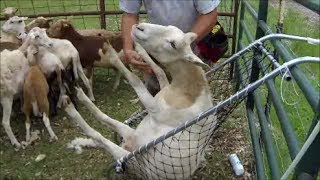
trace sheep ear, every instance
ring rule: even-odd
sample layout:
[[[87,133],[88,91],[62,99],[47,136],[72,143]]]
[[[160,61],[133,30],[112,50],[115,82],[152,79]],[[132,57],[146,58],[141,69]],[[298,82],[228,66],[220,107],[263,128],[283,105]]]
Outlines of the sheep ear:
[[[28,19],[28,17],[20,17],[22,21],[23,20],[24,21]]]
[[[204,67],[202,68],[206,69],[211,67],[205,63],[198,57],[194,54],[192,53],[193,54],[188,54],[185,58],[185,60],[199,66]]]
[[[197,37],[197,34],[196,34],[192,32],[189,32],[184,35],[184,39],[185,39],[187,43],[191,44]]]
[[[47,22],[49,25],[49,26],[52,25],[54,18],[49,18],[48,17]]]

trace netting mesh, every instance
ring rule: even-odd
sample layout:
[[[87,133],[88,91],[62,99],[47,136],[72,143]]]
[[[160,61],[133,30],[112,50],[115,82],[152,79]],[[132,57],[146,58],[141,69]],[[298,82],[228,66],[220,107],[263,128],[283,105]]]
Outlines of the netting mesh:
[[[227,119],[229,114],[239,105],[246,96],[240,96],[229,101],[224,105],[221,106],[221,102],[225,101],[238,90],[242,90],[248,86],[250,82],[251,65],[254,48],[234,61],[221,65],[222,61],[214,66],[219,68],[207,75],[212,96],[212,101],[215,107],[219,106],[213,114],[207,115],[202,119],[196,123],[191,126],[186,128],[177,128],[175,135],[164,137],[161,142],[154,141],[150,144],[143,146],[133,153],[133,157],[124,160],[123,166],[124,172],[122,177],[126,179],[184,179],[192,177],[195,171],[201,166],[206,154],[206,147],[212,140],[215,130]],[[148,114],[145,110],[124,122],[133,127],[137,126],[143,118]],[[271,62],[263,57],[257,61],[268,67],[271,66]],[[232,64],[236,64],[237,74],[232,74]],[[198,117],[189,117],[193,119]],[[237,78],[244,77],[241,79]]]

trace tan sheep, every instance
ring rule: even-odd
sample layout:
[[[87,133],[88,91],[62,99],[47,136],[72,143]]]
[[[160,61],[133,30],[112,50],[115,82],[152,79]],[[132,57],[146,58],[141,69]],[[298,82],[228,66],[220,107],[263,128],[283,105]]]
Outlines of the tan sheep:
[[[36,65],[31,67],[26,77],[23,88],[23,96],[24,98],[23,111],[26,117],[26,122],[25,120],[26,128],[26,144],[27,146],[30,142],[30,122],[31,124],[30,118],[31,114],[35,115],[36,116],[41,116],[45,126],[47,129],[50,135],[50,141],[58,139],[54,132],[53,131],[50,125],[50,122],[48,117],[49,115],[49,104],[47,96],[49,91],[49,87],[47,83],[46,79],[44,75],[41,71],[39,67],[39,66]]]

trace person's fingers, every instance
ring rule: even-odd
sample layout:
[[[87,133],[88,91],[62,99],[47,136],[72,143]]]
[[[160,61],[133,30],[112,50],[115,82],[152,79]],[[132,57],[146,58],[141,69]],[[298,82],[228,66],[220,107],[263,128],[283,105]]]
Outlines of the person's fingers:
[[[130,60],[131,64],[144,67],[148,67],[150,66],[146,63],[135,59],[132,59]]]
[[[142,60],[142,57],[137,53],[133,53],[132,57],[136,59],[137,60]]]

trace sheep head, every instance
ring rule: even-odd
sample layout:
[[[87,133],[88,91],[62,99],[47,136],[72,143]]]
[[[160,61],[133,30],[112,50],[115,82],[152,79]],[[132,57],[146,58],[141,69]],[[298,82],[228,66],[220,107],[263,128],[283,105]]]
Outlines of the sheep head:
[[[38,47],[40,46],[47,47],[49,48],[53,46],[53,44],[52,40],[48,37],[46,33],[46,29],[37,27],[33,27],[35,28],[31,29],[27,37],[27,38],[30,43],[31,44]]]
[[[8,7],[4,9],[3,8],[2,13],[5,17],[5,18],[9,18],[8,19],[11,17],[13,17],[18,10],[19,9],[17,9],[14,7]]]
[[[192,32],[185,33],[178,28],[173,26],[165,26],[147,23],[141,23],[133,26],[131,34],[134,41],[138,43],[150,54],[154,57],[162,64],[167,64],[175,61],[182,60],[186,61],[202,66],[208,66],[199,59],[193,52],[190,46],[193,41],[197,38],[196,34]]]
[[[28,24],[25,28],[28,33],[32,28],[36,27],[45,28],[49,28],[53,20],[53,18],[47,18],[41,17],[37,17],[37,18],[33,20],[29,23]]]
[[[24,21],[28,19],[28,17],[22,17],[14,16],[10,18],[9,17],[9,21],[8,19],[4,24],[3,23],[2,30],[7,33],[12,33],[18,35],[25,32],[25,26],[26,26]]]
[[[48,30],[47,31],[48,35],[53,38],[62,38],[64,34],[71,30],[74,30],[74,28],[70,21],[66,19],[61,19],[52,24]]]

